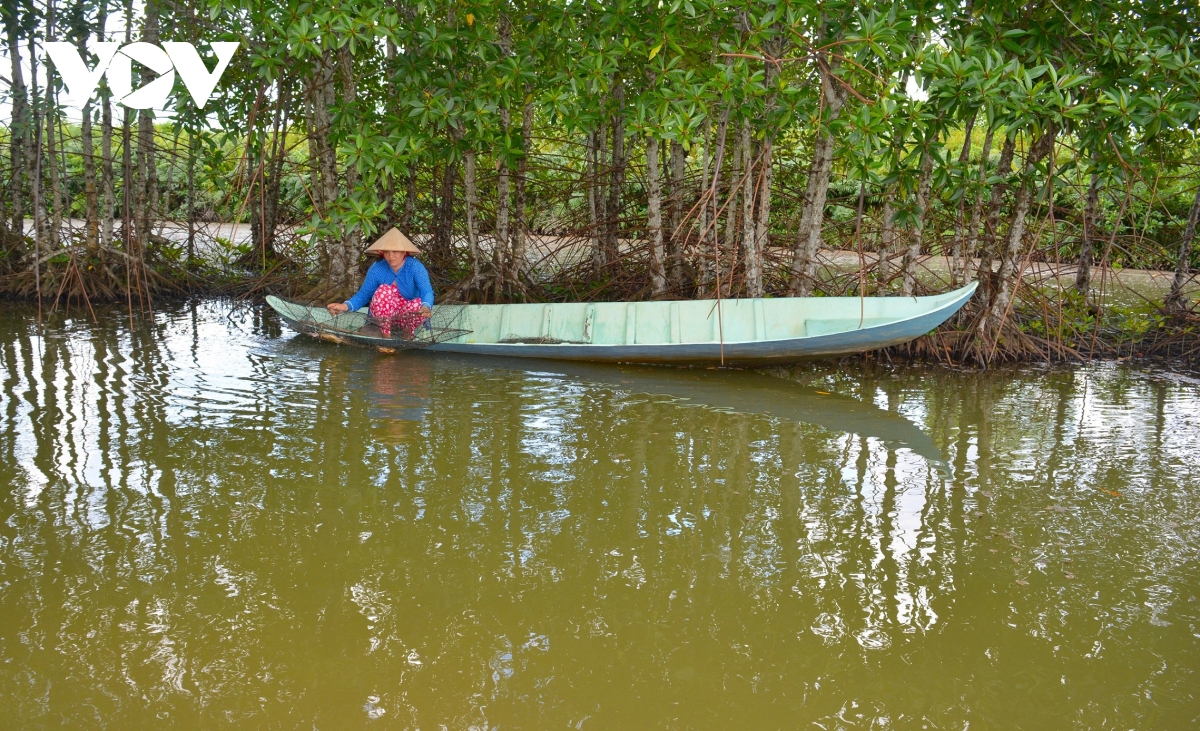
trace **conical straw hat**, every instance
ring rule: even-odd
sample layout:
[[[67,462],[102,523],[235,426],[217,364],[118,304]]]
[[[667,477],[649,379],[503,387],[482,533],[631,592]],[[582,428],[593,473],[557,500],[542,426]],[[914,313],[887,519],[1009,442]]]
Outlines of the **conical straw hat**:
[[[406,236],[397,229],[393,227],[386,232],[365,250],[368,252],[401,251],[416,254],[421,252]]]

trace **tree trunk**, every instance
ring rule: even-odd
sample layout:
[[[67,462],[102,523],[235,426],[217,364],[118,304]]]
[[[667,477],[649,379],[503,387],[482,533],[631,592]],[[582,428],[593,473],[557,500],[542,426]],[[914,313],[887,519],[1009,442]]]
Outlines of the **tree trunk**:
[[[289,128],[290,87],[284,87],[280,92],[280,102],[273,133],[273,146],[271,152],[272,163],[269,172],[270,193],[268,197],[271,215],[264,230],[264,239],[270,253],[277,254],[274,246],[276,229],[278,224],[280,207],[280,190],[283,178],[283,170],[287,157],[287,132]]]
[[[509,272],[515,269],[512,265],[510,231],[509,231],[511,163],[507,154],[510,135],[511,115],[507,104],[501,104],[499,111],[501,127],[505,143],[498,159],[497,202],[492,256],[493,260],[493,271],[498,289],[503,288]],[[498,38],[501,59],[506,59],[511,56],[512,27],[509,15],[501,12],[497,22]]]
[[[176,170],[178,162],[183,159],[180,154],[180,141],[183,131],[182,126],[177,121],[172,124],[172,144],[169,158],[170,162],[167,171],[167,181],[165,186],[166,196],[164,207],[164,219],[168,219],[168,215],[172,208],[173,193],[177,190],[176,177]]]
[[[1013,156],[1015,151],[1015,134],[1009,134],[1006,138],[1000,154],[995,173],[1001,180],[992,186],[986,213],[983,245],[980,260],[980,301],[986,305],[990,304],[997,289],[995,274],[992,270],[993,257],[997,247],[999,220],[999,212],[1008,189],[1007,177],[1011,173]]]
[[[892,257],[895,252],[896,242],[896,232],[893,221],[895,214],[894,201],[896,188],[894,184],[888,188],[884,198],[881,221],[879,261],[877,268],[877,276],[879,284],[884,287],[891,281],[894,275]]]
[[[754,163],[753,150],[749,119],[743,120],[740,138],[743,166],[742,195],[742,224],[743,284],[744,296],[752,298],[761,297],[761,254],[758,249],[754,218],[755,186],[756,167]]]
[[[1081,248],[1074,287],[1078,292],[1086,297],[1089,291],[1093,236],[1099,195],[1099,178],[1098,173],[1092,172],[1085,203],[1082,225]]]
[[[34,40],[32,34],[28,40],[28,54],[31,66],[31,110],[32,138],[26,148],[27,157],[26,166],[30,178],[31,198],[34,222],[35,256],[39,261],[47,245],[47,220],[42,181],[43,135],[41,120],[42,106],[38,84],[38,70]]]
[[[519,287],[522,278],[527,271],[526,247],[528,228],[527,224],[526,197],[529,161],[533,151],[532,144],[532,129],[533,113],[532,90],[526,85],[526,100],[523,107],[522,120],[522,147],[523,153],[517,165],[515,185],[515,224],[512,236],[512,254],[509,275],[512,282]]]
[[[909,237],[909,241],[902,268],[903,272],[902,294],[906,296],[912,296],[916,289],[916,273],[917,261],[920,257],[923,241],[923,234],[928,215],[929,201],[931,189],[932,165],[933,159],[927,148],[922,155],[921,170],[921,176],[919,180],[916,201],[918,216],[914,228]]]
[[[348,44],[338,50],[338,64],[342,79],[343,106],[355,110],[357,105],[356,80],[353,68],[353,58],[350,52],[350,45]],[[352,226],[347,230],[343,230],[342,234],[349,266],[353,267],[362,255],[362,229],[358,226]],[[361,192],[360,176],[355,164],[348,162],[345,169],[346,195],[352,197]],[[352,113],[352,119],[358,116]]]
[[[26,165],[31,135],[29,101],[22,73],[20,47],[15,18],[6,16],[7,43],[11,62],[11,75],[10,94],[12,109],[12,119],[10,135],[11,176],[9,190],[9,204],[12,209],[5,212],[11,219],[11,229],[19,235],[23,232],[25,212],[24,191],[26,175]]]
[[[139,110],[137,128],[137,162],[135,170],[135,210],[136,222],[134,228],[139,247],[144,247],[149,240],[154,223],[157,206],[157,181],[154,150],[155,145],[154,114],[149,110]]]
[[[85,247],[94,248],[100,241],[100,201],[96,187],[96,143],[92,138],[91,123],[92,106],[90,99],[84,103],[82,117],[79,123],[79,138],[80,154],[83,158],[84,237]],[[88,47],[85,42],[87,36],[80,36],[76,45],[79,51],[79,58],[88,59]]]
[[[130,109],[126,107],[122,111],[122,231],[122,241],[126,253],[132,256],[134,251],[135,239],[131,230],[133,182],[132,137],[132,114]]]
[[[987,169],[993,137],[994,128],[989,126],[986,133],[981,153],[979,169],[979,184],[973,205],[971,218],[965,230],[959,258],[961,260],[960,281],[965,282],[970,281],[972,276],[973,260],[980,230],[983,208],[983,185],[987,177]]]
[[[603,180],[603,173],[601,169],[602,152],[606,147],[606,136],[607,122],[601,122],[597,130],[593,130],[589,135],[588,152],[588,179],[590,226],[590,232],[593,238],[593,254],[594,266],[598,269],[602,268],[604,263],[604,240],[606,229],[605,201]]]
[[[746,192],[743,206],[746,219],[756,215],[753,227],[748,220],[743,223],[747,241],[752,242],[753,252],[747,274],[748,296],[761,298],[763,291],[763,262],[769,242],[769,229],[773,175],[773,138],[776,127],[774,119],[777,103],[780,69],[780,63],[765,61],[763,65],[764,75],[764,85],[768,92],[764,109],[763,126],[765,134],[759,150],[760,170],[753,181],[747,180]],[[777,22],[772,28],[772,35],[764,47],[771,58],[780,59],[790,45],[784,33],[782,24]],[[748,154],[752,148],[748,123],[743,132],[743,143]],[[747,164],[747,170],[753,172],[753,162]]]
[[[686,169],[686,152],[682,144],[673,140],[670,144],[668,163],[669,188],[668,205],[668,230],[666,240],[668,263],[668,278],[672,287],[678,289],[682,284],[683,273],[682,264],[682,253],[684,236],[680,229],[682,218],[683,189]]]
[[[603,260],[606,265],[614,263],[619,259],[619,245],[622,199],[627,159],[625,140],[624,102],[625,98],[623,82],[618,82],[615,86],[613,93],[614,113],[611,152],[611,166],[606,215],[607,232],[604,245]]]
[[[733,277],[732,273],[736,268],[739,257],[736,235],[737,231],[738,215],[737,203],[739,198],[742,180],[748,162],[743,157],[740,136],[735,129],[732,150],[732,164],[728,178],[728,190],[724,206],[725,212],[725,231],[723,247],[727,253],[730,276],[723,279],[719,278],[718,284],[723,287],[721,296],[728,297],[731,289]]]
[[[755,194],[756,219],[754,236],[755,242],[755,279],[754,288],[758,296],[762,296],[763,290],[762,280],[764,259],[769,243],[769,229],[773,176],[773,141],[771,133],[764,137],[761,150],[761,171]]]
[[[494,273],[498,280],[497,284],[501,285],[507,271],[511,270],[510,261],[511,257],[509,223],[510,193],[510,162],[503,157],[499,162],[497,186],[497,205],[492,256],[493,260]],[[510,124],[510,116],[508,108],[501,108],[500,113],[502,130],[507,138]]]
[[[410,162],[407,176],[404,206],[399,228],[407,235],[411,238],[413,234],[412,229],[414,222],[416,198],[417,196],[417,166],[416,162]]]
[[[155,140],[154,117],[152,110],[144,109],[138,113],[138,155],[137,172],[139,180],[138,187],[138,223],[136,228],[139,244],[143,247],[149,240],[158,210],[158,186],[155,159]],[[143,40],[157,45],[159,38],[158,15],[158,0],[148,0],[144,6]],[[153,81],[158,75],[146,67],[142,67],[138,77],[142,85]]]
[[[111,92],[106,81],[102,79],[100,88],[101,102],[101,137],[100,146],[101,154],[100,177],[101,199],[101,219],[100,242],[104,248],[112,247],[114,233],[115,199],[112,141],[113,128]]]
[[[305,80],[305,87],[303,100],[305,145],[308,181],[305,188],[313,209],[313,221],[321,221],[326,214],[324,206],[319,202],[323,196],[321,182],[321,157],[319,153],[320,142],[318,137],[317,110],[318,79],[320,75],[319,61],[314,61],[314,68],[311,76]],[[317,270],[323,274],[328,274],[331,268],[330,251],[327,238],[314,233],[311,239],[317,258]]]
[[[133,251],[133,238],[130,231],[131,222],[132,159],[131,111],[126,107],[122,107],[121,134],[121,146],[122,150],[121,171],[122,198],[121,203],[121,240],[124,252],[132,257]],[[127,45],[131,41],[133,20],[132,7],[132,0],[124,0],[124,41]],[[107,80],[102,78],[102,82],[108,89]],[[114,209],[116,204],[114,192]],[[109,102],[111,108],[111,94]]]
[[[991,307],[988,319],[992,327],[998,328],[1006,316],[1012,294],[1021,275],[1019,258],[1024,236],[1026,219],[1032,200],[1035,187],[1032,177],[1037,162],[1047,155],[1052,153],[1056,137],[1056,129],[1050,126],[1031,147],[1023,173],[1021,184],[1015,200],[1007,243],[1002,255],[997,278],[997,286],[996,295]]]
[[[955,231],[951,255],[951,287],[958,287],[962,271],[960,259],[965,232],[965,209],[966,195],[959,201],[955,224]],[[967,176],[966,167],[969,162],[969,157],[972,141],[973,128],[977,115],[978,110],[973,108],[966,122],[964,133],[964,142],[958,160],[964,178],[964,187]]]
[[[835,140],[831,131],[822,132],[818,130],[808,177],[798,234],[798,242],[793,256],[789,293],[794,296],[810,296],[816,283],[816,257],[821,239],[821,229],[829,184]],[[848,95],[847,91],[831,78],[838,65],[833,63],[831,70],[822,74],[822,89],[825,113],[830,124],[838,118]]]
[[[1167,311],[1175,313],[1182,312],[1188,309],[1183,293],[1184,287],[1190,278],[1190,256],[1198,225],[1200,225],[1200,189],[1198,189],[1191,208],[1186,226],[1181,239],[1178,259],[1171,290],[1165,302]]]
[[[328,51],[316,59],[309,92],[311,119],[311,128],[309,136],[310,157],[313,164],[311,186],[317,215],[327,224],[332,218],[332,207],[337,198],[338,182],[336,153],[330,141],[332,118],[331,106],[335,98],[333,79],[333,64]],[[353,261],[350,252],[342,239],[330,237],[327,233],[321,237],[320,244],[331,292],[337,297],[352,286],[351,280]]]
[[[278,222],[280,186],[284,159],[286,155],[286,142],[288,91],[281,86],[278,91],[278,102],[274,113],[271,130],[261,152],[258,166],[258,179],[255,183],[256,194],[251,216],[252,245],[260,254],[260,265],[265,271],[277,257],[274,246],[275,234]]]
[[[81,125],[81,153],[83,160],[85,207],[85,243],[88,248],[93,248],[99,243],[99,205],[96,175],[95,152],[92,124],[93,107],[90,101],[83,106]]]
[[[597,228],[599,217],[599,212],[597,204],[596,177],[597,173],[596,158],[596,131],[592,130],[588,134],[585,146],[585,195],[588,207],[590,248],[592,248],[594,263],[599,264],[599,246],[597,234]]]
[[[195,264],[195,164],[198,153],[195,130],[188,130],[188,142],[189,152],[187,176],[187,218],[188,228],[187,251],[187,266],[190,270]]]
[[[440,200],[435,232],[435,238],[438,248],[442,255],[448,258],[453,255],[453,222],[458,174],[458,161],[451,161],[446,164],[443,173]]]
[[[56,128],[58,104],[55,100],[54,85],[47,83],[46,88],[46,106],[44,106],[44,121],[46,121],[46,172],[50,188],[50,196],[46,201],[46,208],[49,219],[49,235],[46,240],[53,252],[61,246],[62,226],[62,180],[59,174],[59,163],[58,132]],[[46,64],[47,78],[50,78],[50,63],[48,58]],[[52,41],[54,36],[50,34]]]
[[[704,148],[701,169],[701,177],[699,193],[700,202],[697,220],[698,251],[699,257],[699,270],[696,284],[702,288],[710,279],[710,261],[706,248],[708,225],[708,218],[710,207],[705,198],[711,190],[710,174],[712,161],[711,118],[706,118],[704,125]]]
[[[996,277],[996,292],[984,325],[996,328],[1000,326],[1007,312],[1011,291],[1009,280],[1017,266],[1017,260],[1025,229],[1025,221],[1031,201],[1031,185],[1029,181],[1022,181],[1015,199],[1007,245],[1000,261],[1000,265]]]
[[[657,298],[663,296],[666,290],[665,259],[663,240],[661,205],[661,186],[659,166],[659,140],[649,134],[646,141],[647,181],[648,236],[650,244],[650,267],[652,295]]]
[[[394,80],[397,69],[395,63],[398,52],[398,48],[390,37],[385,40],[385,63],[383,67],[386,80],[386,92],[388,100],[398,98],[398,93]],[[395,204],[396,192],[396,176],[390,170],[386,178],[384,194],[385,207],[384,214],[388,226],[398,223]]]
[[[112,122],[111,93],[106,79],[102,78],[99,85],[100,105],[100,157],[98,190],[98,214],[99,220],[98,243],[105,248],[111,248],[113,239],[114,198],[112,156]],[[101,41],[106,40],[107,2],[103,0],[99,5],[96,29],[96,40]]]
[[[63,218],[63,200],[57,142],[57,106],[53,84],[48,82],[45,88],[44,113],[45,130],[46,170],[49,187],[49,197],[46,202],[49,221],[47,241],[52,250],[60,249]],[[55,36],[53,29],[53,11],[47,21],[49,29],[48,40],[53,40]],[[52,65],[47,57],[45,64],[47,79],[52,78]]]
[[[720,239],[719,234],[720,194],[730,110],[729,106],[725,105],[720,116],[715,137],[715,144],[713,166],[713,174],[710,192],[710,206],[712,218],[708,233],[710,249],[712,255],[711,282],[714,288],[714,296],[719,296],[718,288],[722,280],[719,243]]]
[[[466,213],[467,237],[469,264],[470,290],[475,290],[479,288],[483,277],[482,268],[482,259],[480,253],[476,227],[478,202],[476,174],[476,155],[474,150],[467,150],[464,154],[464,178]]]

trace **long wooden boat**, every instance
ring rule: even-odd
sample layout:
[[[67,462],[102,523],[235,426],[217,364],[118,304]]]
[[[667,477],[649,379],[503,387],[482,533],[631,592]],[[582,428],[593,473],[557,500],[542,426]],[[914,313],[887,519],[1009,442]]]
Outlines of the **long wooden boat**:
[[[974,293],[977,282],[941,295],[918,297],[822,297],[595,303],[560,303],[489,305],[439,305],[434,308],[433,335],[417,332],[417,343],[435,351],[580,361],[752,365],[773,364],[844,355],[901,344],[928,333],[957,312]],[[397,341],[371,335],[366,310],[331,316],[326,310],[270,297],[266,300],[294,329],[334,340],[393,348]]]

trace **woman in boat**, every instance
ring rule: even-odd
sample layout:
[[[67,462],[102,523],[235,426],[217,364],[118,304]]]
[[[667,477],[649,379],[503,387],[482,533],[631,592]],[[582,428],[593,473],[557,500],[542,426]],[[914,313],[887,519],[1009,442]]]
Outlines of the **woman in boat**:
[[[332,315],[358,309],[369,303],[369,314],[379,326],[385,337],[390,337],[392,325],[398,325],[409,336],[430,317],[434,296],[427,271],[421,262],[408,254],[420,254],[419,250],[399,229],[391,228],[369,247],[366,251],[380,254],[382,258],[369,268],[359,292],[345,302],[328,304],[327,308]]]

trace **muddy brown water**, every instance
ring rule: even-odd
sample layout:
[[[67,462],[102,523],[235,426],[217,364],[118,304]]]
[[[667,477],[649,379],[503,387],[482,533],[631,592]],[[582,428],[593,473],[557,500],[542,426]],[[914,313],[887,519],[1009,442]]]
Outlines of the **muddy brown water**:
[[[202,301],[129,322],[123,311],[47,316],[40,336],[31,310],[6,304],[0,314],[0,721],[3,728],[898,729],[1195,728],[1200,716],[1200,385],[1185,378],[1106,365],[964,373],[932,368],[896,371],[804,366],[788,380],[752,372],[580,366],[414,354],[386,355],[294,337],[267,312]]]

